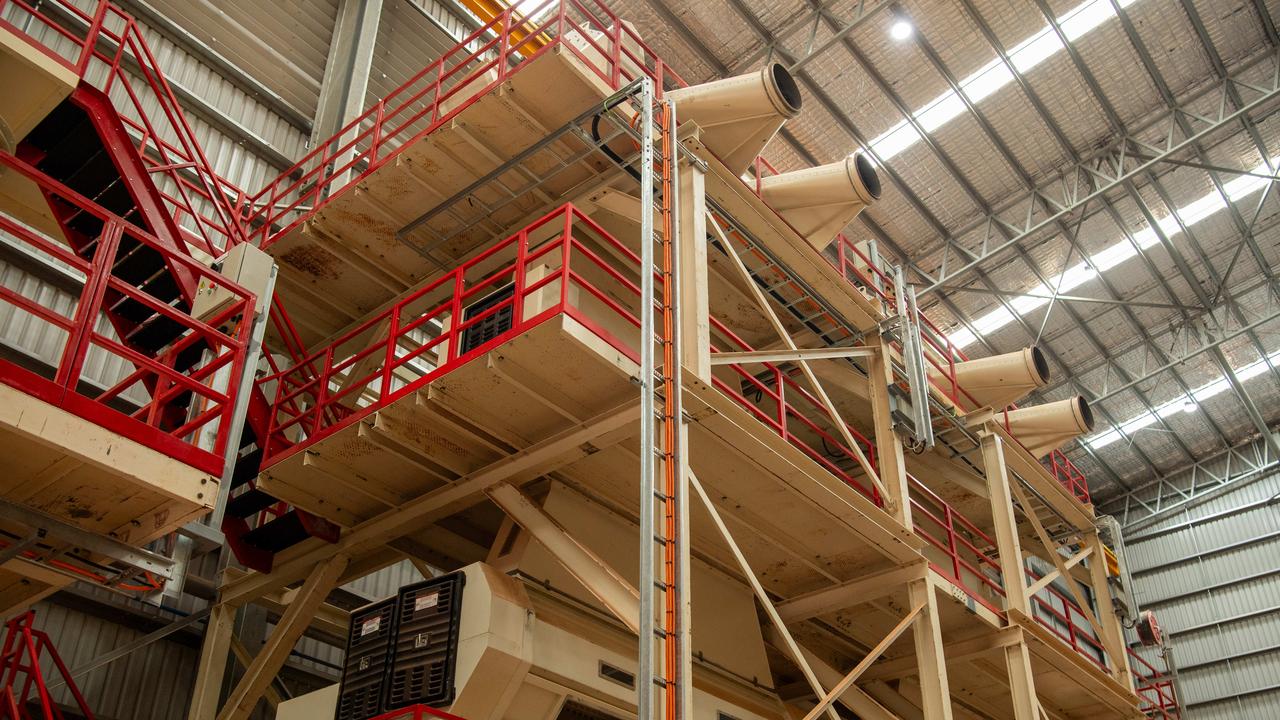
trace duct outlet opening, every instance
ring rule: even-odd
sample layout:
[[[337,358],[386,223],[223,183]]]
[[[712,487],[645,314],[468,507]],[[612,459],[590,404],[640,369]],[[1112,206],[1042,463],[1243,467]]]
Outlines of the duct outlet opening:
[[[769,74],[776,88],[778,95],[787,106],[792,115],[799,113],[802,105],[802,97],[798,86],[790,72],[782,65],[774,62],[769,69]]]
[[[882,187],[876,171],[873,165],[864,153],[858,153],[855,158],[855,170],[861,183],[866,189],[872,199],[879,199],[882,192]]]
[[[1041,385],[1047,384],[1050,378],[1050,369],[1045,356],[1038,346],[1033,346],[1031,349],[1031,357],[1034,370],[1038,379],[1038,384]]]
[[[1077,411],[1080,418],[1084,423],[1086,427],[1086,432],[1093,431],[1095,423],[1094,417],[1089,403],[1081,396],[1076,396],[1075,400],[1077,405]]]

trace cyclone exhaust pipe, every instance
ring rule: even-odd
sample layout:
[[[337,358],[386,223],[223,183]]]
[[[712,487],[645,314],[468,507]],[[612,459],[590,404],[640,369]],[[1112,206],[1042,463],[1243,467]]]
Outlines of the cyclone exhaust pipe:
[[[736,175],[743,174],[786,121],[797,116],[801,110],[802,98],[796,81],[785,67],[778,63],[772,63],[760,71],[670,91],[665,96],[676,104],[677,118],[680,123],[694,122],[701,130],[701,142]]]
[[[1094,427],[1094,417],[1088,402],[1080,395],[1041,405],[1017,409],[1007,413],[1009,430],[1037,459],[1042,458],[1071,440],[1092,431]]]
[[[1050,368],[1042,351],[1036,345],[1018,351],[955,363],[955,379],[959,389],[957,400],[962,409],[968,412],[983,407],[999,410],[1019,401],[1031,392],[1046,385],[1050,378]],[[930,365],[928,369],[930,377],[934,384],[947,391],[951,392],[951,380],[946,374]]]
[[[843,161],[762,178],[761,183],[762,198],[817,249],[821,251],[866,207],[880,197],[882,188],[879,177],[870,159],[863,152],[857,152]]]

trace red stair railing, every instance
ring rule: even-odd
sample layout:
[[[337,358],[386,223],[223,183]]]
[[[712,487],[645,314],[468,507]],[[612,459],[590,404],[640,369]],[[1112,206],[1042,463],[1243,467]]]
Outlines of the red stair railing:
[[[217,257],[246,237],[235,209],[243,193],[214,172],[134,19],[113,4],[101,1],[90,14],[69,0],[43,0],[34,4],[23,0],[0,0],[0,20],[0,24],[110,96],[177,224],[187,231],[189,241],[209,256]]]
[[[1159,671],[1150,663],[1130,648],[1128,652],[1131,670],[1135,681],[1135,691],[1142,700],[1141,710],[1149,716],[1170,720],[1181,716],[1180,708],[1175,694],[1173,682],[1167,673]]]
[[[26,176],[46,193],[103,221],[104,227],[90,259],[78,257],[59,240],[51,238],[0,212],[0,227],[27,251],[66,265],[83,278],[78,301],[69,309],[42,295],[30,297],[10,287],[0,286],[0,300],[40,322],[57,328],[64,339],[54,375],[47,378],[7,360],[0,360],[0,381],[215,475],[222,472],[237,383],[215,388],[215,376],[225,367],[235,379],[243,371],[250,324],[233,320],[251,314],[255,301],[253,294],[188,256],[175,252],[153,236],[118,217],[13,156],[0,152],[0,168]],[[115,277],[111,272],[124,238],[149,247],[197,279],[202,278],[231,294],[233,300],[226,308],[204,322]],[[154,356],[148,356],[99,331],[98,319],[112,297],[138,302],[183,327],[186,333]],[[84,381],[84,363],[91,347],[124,360],[134,369],[109,388],[98,391]],[[177,425],[162,411],[176,396],[192,392],[194,408],[184,423]],[[184,352],[204,342],[213,356],[188,366],[179,362]],[[146,401],[135,411],[121,405],[122,395],[131,390],[145,393]],[[205,428],[214,430],[213,446],[199,447],[198,437]],[[223,324],[235,326],[230,332],[219,329]]]

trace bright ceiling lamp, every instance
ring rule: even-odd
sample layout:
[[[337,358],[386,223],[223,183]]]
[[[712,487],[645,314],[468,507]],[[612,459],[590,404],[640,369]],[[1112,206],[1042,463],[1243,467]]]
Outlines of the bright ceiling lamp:
[[[1053,28],[1048,25],[1012,48],[1007,54],[1019,74],[1027,72],[1065,49]],[[1110,0],[1089,0],[1059,17],[1058,23],[1067,39],[1073,43],[1116,15]],[[976,104],[1014,81],[1014,72],[997,57],[958,83],[969,100]],[[965,111],[965,104],[955,92],[947,91],[914,112],[913,117],[926,132],[933,132]],[[904,120],[873,140],[869,146],[885,162],[920,141],[920,135],[911,124]],[[891,28],[891,36],[901,40],[910,35],[911,27],[907,22],[907,36],[897,37],[898,24],[906,21],[898,20]],[[1126,8],[1138,0],[1120,0],[1119,5]]]
[[[1231,389],[1231,382],[1224,376],[1192,391],[1190,395],[1174,399],[1156,407],[1154,413],[1147,411],[1119,424],[1119,429],[1112,429],[1087,438],[1082,441],[1094,450],[1103,448],[1156,423],[1159,418],[1165,418],[1180,412],[1187,412],[1186,407],[1191,406],[1193,410],[1205,401]],[[1266,358],[1260,359],[1241,368],[1235,369],[1235,374],[1241,383],[1266,373],[1270,366],[1280,361],[1280,350],[1272,353]]]
[[[914,31],[912,24],[906,18],[898,18],[892,23],[889,33],[891,38],[898,41],[903,41],[911,37]]]
[[[1055,289],[1060,293],[1067,293],[1096,278],[1099,272],[1105,272],[1136,256],[1139,248],[1146,249],[1159,243],[1158,234],[1148,225],[1132,235],[1137,248],[1124,237],[1091,256],[1092,264],[1082,261],[1045,283],[1038,284],[1026,291],[1026,295],[1043,297],[1018,297],[1008,304],[1017,314],[1024,315],[1047,304]],[[1189,228],[1227,207],[1218,192],[1213,191],[1178,209],[1175,216],[1169,215],[1158,220],[1159,229],[1170,239],[1180,232],[1179,217]],[[1265,162],[1252,169],[1253,175],[1242,175],[1226,183],[1223,188],[1231,201],[1239,201],[1263,189],[1270,181],[1256,175],[1269,175],[1272,171]],[[974,319],[970,325],[976,332],[986,335],[1014,321],[1014,314],[1002,305]],[[961,348],[971,345],[978,339],[969,328],[961,328],[948,335],[952,343]],[[1272,160],[1272,166],[1280,162],[1280,155]]]

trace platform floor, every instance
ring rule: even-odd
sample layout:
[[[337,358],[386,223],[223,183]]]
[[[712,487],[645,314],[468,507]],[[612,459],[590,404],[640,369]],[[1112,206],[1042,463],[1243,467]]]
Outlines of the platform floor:
[[[317,213],[275,240],[266,248],[281,267],[276,291],[281,293],[304,342],[310,347],[382,306],[402,292],[451,268],[476,248],[553,206],[579,183],[609,168],[583,165],[557,174],[547,185],[490,214],[471,201],[452,204],[452,214],[442,214],[399,240],[396,235],[402,228],[487,175],[612,94],[612,90],[574,56],[557,46],[521,66],[505,83],[482,96],[424,138],[400,149],[398,155],[325,203]],[[535,160],[500,177],[514,188],[548,169]],[[409,246],[424,247],[474,221],[478,226],[430,249],[430,259]],[[477,192],[477,199],[491,205],[503,198],[490,186]],[[570,137],[559,144],[566,155],[576,149]]]

